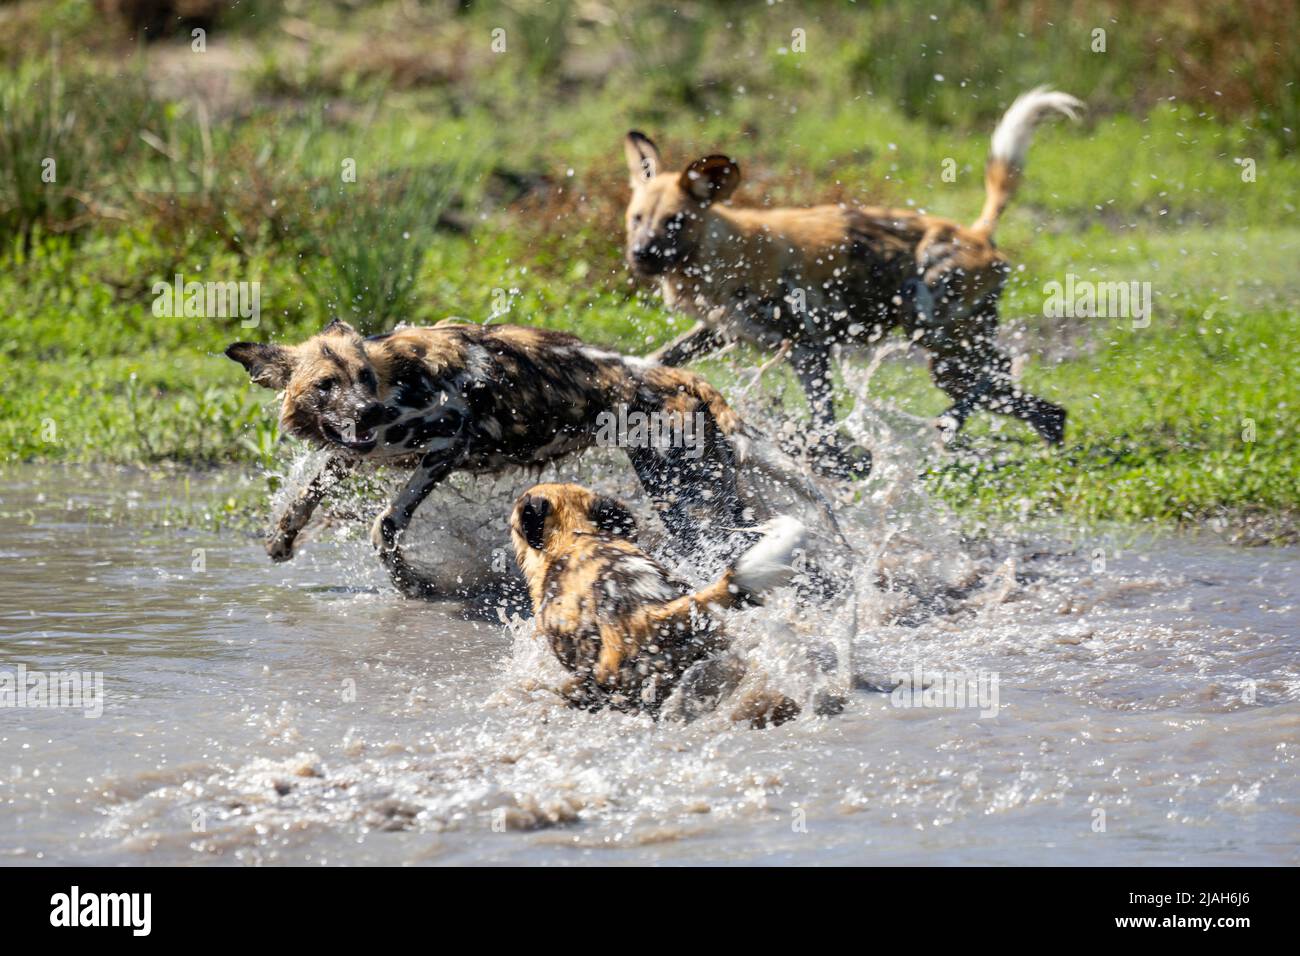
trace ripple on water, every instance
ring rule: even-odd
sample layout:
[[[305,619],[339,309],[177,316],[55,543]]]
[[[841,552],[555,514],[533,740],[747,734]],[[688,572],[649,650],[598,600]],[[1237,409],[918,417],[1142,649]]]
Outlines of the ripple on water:
[[[0,661],[49,670],[78,667],[103,671],[109,702],[97,721],[68,711],[16,710],[0,730],[0,854],[16,861],[457,862],[712,861],[1023,863],[1296,862],[1298,788],[1294,757],[1300,716],[1300,555],[1293,549],[1236,550],[1187,537],[1130,542],[1096,572],[1089,558],[1093,540],[1030,532],[972,543],[919,495],[907,456],[883,457],[876,483],[837,510],[860,552],[855,600],[809,611],[780,594],[764,609],[730,615],[728,625],[750,669],[746,694],[773,687],[805,701],[842,678],[843,645],[857,616],[850,663],[858,681],[840,718],[803,717],[778,728],[753,732],[719,712],[688,725],[564,708],[553,693],[562,674],[525,621],[462,618],[458,607],[404,602],[389,591],[353,522],[326,522],[289,566],[265,564],[255,542],[232,534],[105,528],[64,508],[60,473],[12,472],[0,491],[6,509],[33,508],[36,522],[0,528],[0,549],[14,557],[0,586]],[[432,498],[417,532],[425,561],[463,584],[489,572],[493,548],[504,548],[504,506],[531,477],[471,487],[457,482]],[[919,666],[929,674],[997,676],[996,716],[981,717],[978,708],[901,707],[882,691]],[[601,460],[572,464],[569,471],[635,499],[625,468]],[[110,497],[130,482],[102,479],[95,494]],[[206,549],[207,571],[192,570],[194,548]],[[44,488],[51,520],[33,496]]]

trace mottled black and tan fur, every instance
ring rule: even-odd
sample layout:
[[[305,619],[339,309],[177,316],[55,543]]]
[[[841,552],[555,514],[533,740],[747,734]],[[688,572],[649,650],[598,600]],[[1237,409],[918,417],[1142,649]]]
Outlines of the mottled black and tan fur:
[[[707,679],[695,681],[694,691],[719,698],[736,685],[744,671],[738,660],[724,656],[729,644],[717,611],[742,606],[793,577],[792,561],[803,540],[803,527],[791,518],[779,518],[759,530],[762,536],[713,583],[697,591],[687,587],[635,544],[636,521],[623,503],[575,484],[540,484],[529,489],[515,502],[510,521],[511,536],[519,566],[527,583],[539,635],[546,640],[562,665],[574,675],[563,692],[573,706],[657,712],[687,671],[710,661]],[[737,715],[755,723],[780,722],[799,713],[798,704],[780,695],[765,697],[760,707],[750,700]]]
[[[1010,268],[993,243],[993,231],[1020,178],[1033,126],[1051,111],[1073,116],[1082,103],[1066,94],[1038,88],[1015,100],[997,127],[985,172],[986,200],[979,218],[969,226],[913,210],[840,204],[798,208],[748,208],[724,204],[740,183],[739,164],[724,155],[708,155],[679,171],[666,169],[655,144],[639,131],[628,133],[624,145],[633,190],[626,210],[626,257],[634,273],[655,279],[667,305],[698,318],[696,326],[652,356],[666,364],[681,365],[737,339],[771,350],[787,342],[791,362],[807,395],[822,442],[817,464],[838,475],[870,468],[868,455],[850,463],[831,439],[835,431],[830,355],[835,344],[874,341],[898,327],[928,352],[933,380],[953,401],[939,423],[946,438],[955,434],[973,411],[987,409],[1023,419],[1052,445],[1062,441],[1066,414],[1062,408],[1021,391],[1012,379],[1010,359],[997,343],[998,299]]]
[[[689,553],[726,551],[722,543],[745,522],[736,481],[738,463],[747,459],[782,474],[815,496],[795,467],[747,428],[714,388],[691,372],[593,347],[564,332],[509,325],[480,326],[447,321],[432,327],[406,328],[367,338],[340,321],[298,346],[234,343],[225,354],[244,365],[255,383],[284,392],[280,418],[285,431],[334,452],[328,464],[284,510],[268,538],[267,551],[276,561],[291,558],[297,535],[334,480],[357,462],[410,462],[414,469],[404,488],[376,520],[371,538],[397,586],[406,594],[432,596],[430,589],[403,557],[399,540],[417,508],[437,484],[454,471],[489,473],[511,466],[537,466],[592,446],[598,433],[598,416],[623,406],[632,411],[702,415],[705,424],[698,448],[627,447],[633,467],[679,546]]]

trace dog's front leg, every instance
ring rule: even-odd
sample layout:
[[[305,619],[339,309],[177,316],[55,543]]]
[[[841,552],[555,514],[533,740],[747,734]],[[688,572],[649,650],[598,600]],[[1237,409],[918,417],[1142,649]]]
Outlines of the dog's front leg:
[[[719,350],[726,345],[726,339],[712,327],[701,321],[696,323],[690,330],[674,339],[649,356],[650,360],[666,366],[680,366],[688,363],[699,357]]]
[[[839,441],[833,397],[833,381],[829,348],[820,344],[796,344],[791,354],[791,363],[809,401],[817,444],[810,449],[812,462],[819,472],[840,479],[862,478],[869,474],[872,463],[870,451],[855,445],[846,450]]]
[[[292,559],[297,536],[310,519],[316,508],[332,486],[352,469],[354,461],[339,456],[331,456],[306,486],[287,505],[268,533],[265,543],[266,552],[273,561],[282,562]]]
[[[395,499],[377,518],[372,528],[371,539],[395,586],[407,597],[433,598],[437,596],[435,586],[416,572],[403,556],[398,540],[409,525],[413,515],[435,486],[453,470],[455,457],[442,452],[426,454]]]
[[[829,350],[823,345],[801,344],[795,346],[791,355],[791,363],[808,399],[815,428],[820,432],[829,435],[835,431],[836,421],[833,397],[833,383]]]

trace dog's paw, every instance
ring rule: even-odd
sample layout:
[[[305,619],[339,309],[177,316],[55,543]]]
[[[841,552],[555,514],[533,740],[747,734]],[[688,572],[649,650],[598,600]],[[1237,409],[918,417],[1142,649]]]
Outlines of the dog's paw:
[[[1043,439],[1051,446],[1059,446],[1063,444],[1067,414],[1063,408],[1053,407],[1047,410],[1033,423],[1035,428]]]
[[[273,562],[280,563],[290,560],[294,557],[297,532],[285,532],[277,529],[265,540],[265,549],[267,554]]]
[[[952,415],[944,414],[935,419],[933,424],[940,442],[945,447],[951,446],[956,441],[962,424]]]
[[[848,476],[850,480],[861,480],[870,476],[874,461],[872,452],[863,446],[854,444],[845,449],[845,456],[847,460]]]
[[[374,549],[382,552],[396,550],[398,531],[393,509],[389,508],[380,513],[376,518],[372,526],[370,538]]]

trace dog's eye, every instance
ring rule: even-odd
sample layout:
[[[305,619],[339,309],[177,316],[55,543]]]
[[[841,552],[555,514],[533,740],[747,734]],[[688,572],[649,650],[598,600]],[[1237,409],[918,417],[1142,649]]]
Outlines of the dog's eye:
[[[329,377],[321,380],[316,386],[318,391],[322,393],[327,393],[331,391],[336,384],[336,379]]]
[[[369,391],[374,392],[377,387],[377,380],[373,372],[368,368],[363,368],[359,376],[361,382]]]
[[[633,225],[640,225],[643,221],[643,215],[637,212],[632,218]]]

